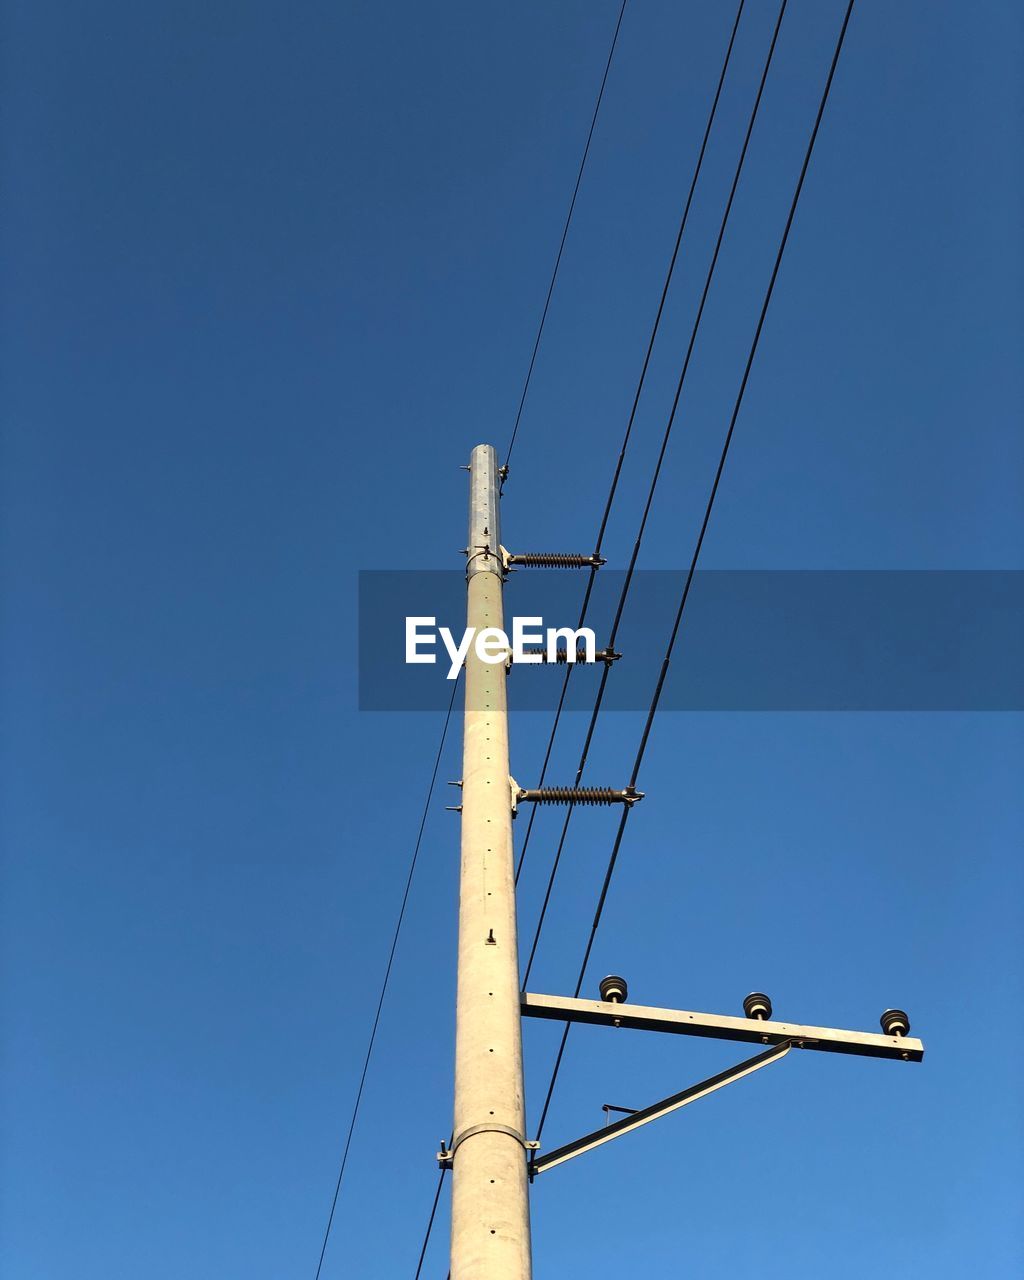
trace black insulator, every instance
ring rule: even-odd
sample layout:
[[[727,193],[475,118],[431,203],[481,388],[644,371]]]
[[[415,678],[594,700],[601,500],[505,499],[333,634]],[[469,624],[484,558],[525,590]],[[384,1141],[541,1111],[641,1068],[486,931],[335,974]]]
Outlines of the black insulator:
[[[617,975],[607,975],[599,984],[600,997],[603,1002],[622,1003],[628,999],[628,988],[625,979]]]
[[[608,648],[594,652],[594,664],[601,662],[608,664],[617,660],[621,655],[615,651]],[[523,650],[524,656],[539,656],[542,663],[546,664],[550,662],[546,648],[531,648]],[[568,660],[568,649],[561,648],[556,650],[554,661],[557,664],[566,664]],[[577,648],[575,662],[579,664],[588,665],[586,648]]]
[[[621,790],[605,787],[588,787],[584,788],[562,787],[545,787],[533,790],[523,789],[518,792],[518,801],[541,804],[608,805],[619,803],[631,805],[644,796],[631,786]]]
[[[605,563],[604,559],[596,555],[586,555],[558,553],[523,553],[509,555],[508,561],[511,566],[517,564],[529,567],[570,568],[598,567]]]
[[[765,1020],[771,1018],[773,1010],[770,998],[765,994],[758,992],[752,992],[745,997],[743,1003],[744,1014],[748,1019]]]
[[[552,661],[548,656],[547,648],[531,648],[523,650],[524,656],[538,656],[542,663],[548,663]],[[568,660],[568,651],[563,648],[557,650],[553,660],[556,664],[566,664]],[[586,651],[579,648],[576,652],[576,662],[586,662]]]
[[[897,1009],[888,1009],[881,1015],[880,1024],[884,1034],[894,1036],[905,1036],[909,1034],[910,1028],[910,1021],[908,1016],[904,1011]]]

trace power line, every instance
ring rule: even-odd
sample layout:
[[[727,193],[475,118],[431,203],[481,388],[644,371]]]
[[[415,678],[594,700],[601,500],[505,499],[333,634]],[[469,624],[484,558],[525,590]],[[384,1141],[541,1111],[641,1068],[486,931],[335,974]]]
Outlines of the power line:
[[[319,1279],[331,1231],[370,1063],[402,926],[409,898],[431,801],[459,684],[457,678],[453,683],[452,694],[443,725],[424,804],[418,831],[409,867],[367,1047],[342,1155],[335,1188],[315,1275]]]
[[[743,141],[692,327],[674,397],[650,483],[628,566],[625,574],[608,641],[609,648],[614,646],[634,575],[652,505],[675,422],[679,404],[734,201],[776,46],[788,0],[782,0]],[[524,987],[531,972],[573,811],[571,804],[565,816],[523,979]],[[610,669],[606,663],[603,670],[577,771],[575,785],[579,786],[602,705]]]
[[[438,1207],[447,1167],[443,1167],[439,1176],[429,1217],[415,1273],[414,1280],[420,1280],[421,1273],[434,1222]]]
[[[635,759],[631,776],[631,785],[635,785],[646,750],[694,575],[752,367],[813,150],[828,99],[855,1],[849,0],[801,168],[751,344],[699,532],[682,590],[679,604]],[[623,811],[605,874],[574,994],[579,995],[616,864],[630,808],[626,806]],[[567,1042],[570,1024],[566,1022],[537,1130],[538,1138],[544,1125]]]
[[[509,463],[517,436],[542,336],[573,214],[611,66],[626,6],[626,0],[622,0],[599,90],[596,100],[589,130],[564,226],[540,320],[510,439],[505,456],[505,466]]]
[[[705,536],[752,367],[811,157],[835,74],[855,0],[849,0],[810,137],[749,352],[699,533],[685,581],[673,627],[631,777],[631,783],[635,783],[659,702],[698,560]]]
[[[616,494],[634,423],[673,276],[682,240],[732,54],[745,0],[740,0],[736,13],[691,180],[640,374],[597,535],[593,554],[599,557]],[[562,686],[537,785],[544,783],[574,664],[567,664]],[[576,628],[583,627],[589,606],[597,570],[591,567]],[[535,806],[531,811],[516,871],[516,882],[521,874],[537,810]]]

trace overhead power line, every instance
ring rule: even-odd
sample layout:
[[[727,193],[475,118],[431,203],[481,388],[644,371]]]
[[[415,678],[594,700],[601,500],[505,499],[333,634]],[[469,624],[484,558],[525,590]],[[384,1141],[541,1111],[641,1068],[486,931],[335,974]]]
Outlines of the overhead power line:
[[[373,1020],[342,1153],[340,1164],[315,1275],[319,1280],[331,1232],[375,1042],[415,872],[426,823],[449,726],[460,681],[456,679],[453,683],[452,693],[440,736],[402,896],[375,1013]]]
[[[737,9],[684,206],[627,422],[595,541],[594,558],[599,557],[616,495],[635,420],[664,311],[688,218],[729,66],[745,0],[740,0]],[[537,785],[544,783],[574,664],[567,665]],[[588,578],[576,629],[584,625],[589,607],[597,570],[592,566]],[[526,830],[516,871],[517,883],[521,873],[529,843],[537,810],[533,806]]]
[[[855,0],[849,0],[838,37],[767,288],[765,293],[700,528],[682,590],[679,603],[635,758],[630,783],[635,786],[647,747],[699,557],[703,544],[744,396],[813,150],[830,93]],[[594,917],[575,989],[575,995],[579,996],[615,868],[630,809],[627,805],[623,810],[602,884]],[[538,1138],[543,1129],[565,1050],[570,1024],[566,1022],[537,1130]]]
[[[506,467],[511,459],[533,373],[560,265],[590,149],[626,6],[626,0],[622,1],[592,116],[590,126],[556,256],[527,371],[511,435],[504,459]]]
[[[419,1256],[415,1273],[414,1280],[420,1280],[422,1270],[435,1219],[447,1168],[443,1167],[440,1172]]]
[[[646,529],[694,349],[754,127],[756,122],[788,0],[782,0],[778,13],[726,203],[684,356],[671,409],[662,438],[630,558],[624,577],[607,643],[609,647],[614,647],[634,576]],[[567,809],[523,978],[524,987],[531,972],[574,808],[571,804]],[[578,764],[575,785],[580,784],[606,691],[610,669],[606,663],[601,675],[594,706]]]

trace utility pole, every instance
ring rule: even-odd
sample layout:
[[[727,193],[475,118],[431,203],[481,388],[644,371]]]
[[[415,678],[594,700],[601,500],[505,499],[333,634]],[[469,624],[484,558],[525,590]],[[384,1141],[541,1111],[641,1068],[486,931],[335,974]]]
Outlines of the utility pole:
[[[528,1192],[512,824],[505,662],[485,663],[473,645],[465,660],[465,691],[454,1123],[450,1162],[453,1174],[451,1249],[451,1280],[529,1280],[532,1271]],[[467,559],[467,626],[473,628],[504,627],[503,604],[504,570],[500,545],[498,461],[494,446],[478,445],[471,454],[469,528]]]
[[[597,1000],[520,991],[511,821],[519,804],[633,806],[644,797],[635,787],[519,787],[510,776],[506,679],[512,655],[497,649],[497,635],[489,649],[498,660],[487,663],[472,643],[466,654],[461,849],[454,1124],[451,1144],[437,1153],[440,1166],[453,1172],[450,1280],[530,1280],[532,1272],[528,1187],[536,1177],[783,1060],[793,1049],[921,1063],[925,1046],[910,1034],[910,1018],[900,1009],[886,1009],[880,1018],[881,1033],[775,1021],[770,997],[753,991],[742,1002],[742,1016],[629,1004],[626,979],[612,974],[600,981]],[[756,1054],[644,1108],[604,1105],[604,1125],[541,1155],[538,1142],[526,1138],[521,1029],[522,1017],[604,1027],[725,1040],[759,1046]],[[539,553],[510,554],[500,543],[499,496],[501,473],[493,446],[479,444],[471,454],[469,532],[467,555],[467,625],[479,640],[490,627],[504,635],[503,583],[511,566],[595,570],[605,562],[598,556]],[[575,648],[526,661],[612,663],[622,656],[609,646],[589,657]],[[624,1117],[611,1123],[611,1110]]]

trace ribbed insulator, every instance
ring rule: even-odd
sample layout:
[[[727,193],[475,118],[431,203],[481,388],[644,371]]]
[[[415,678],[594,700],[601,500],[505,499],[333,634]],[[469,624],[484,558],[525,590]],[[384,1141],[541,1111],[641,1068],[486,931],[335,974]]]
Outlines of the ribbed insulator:
[[[547,655],[547,650],[543,648],[523,649],[524,656],[540,656],[542,664],[550,661]],[[568,653],[566,649],[556,649],[554,662],[558,664],[566,664],[568,660]],[[585,664],[587,660],[586,650],[581,648],[576,651],[576,662]],[[595,655],[595,661],[600,660],[598,655]]]
[[[509,556],[509,563],[531,567],[572,568],[597,567],[605,562],[599,557],[575,554],[551,553],[523,553]]]
[[[576,649],[575,663],[585,665],[595,665],[599,663],[609,664],[619,659],[622,654],[609,648],[595,651],[593,664],[587,661],[587,653],[585,648]],[[548,658],[546,648],[529,648],[523,650],[524,656],[538,656],[543,664],[547,664],[552,661]],[[566,664],[568,660],[568,652],[565,648],[556,649],[555,664]]]
[[[608,805],[619,803],[632,804],[643,795],[631,788],[619,790],[608,787],[588,787],[584,788],[562,787],[545,787],[533,790],[520,790],[517,797],[521,801],[539,804]]]

